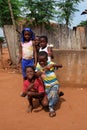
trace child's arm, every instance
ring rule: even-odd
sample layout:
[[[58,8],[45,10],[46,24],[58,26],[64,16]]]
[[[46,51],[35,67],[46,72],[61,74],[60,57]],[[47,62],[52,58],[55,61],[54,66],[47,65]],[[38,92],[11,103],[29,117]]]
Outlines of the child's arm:
[[[35,83],[31,83],[27,88],[27,85],[24,83],[22,96],[25,97],[27,95],[28,91],[32,91],[34,84]]]
[[[43,81],[41,79],[37,78],[37,80],[36,80],[36,85],[37,86],[36,89],[34,91],[29,91],[27,93],[28,96],[34,96],[38,98],[42,96],[44,96],[45,93],[45,88],[44,87]],[[36,91],[35,91],[36,90]]]
[[[62,68],[62,64],[52,64],[45,66],[43,69],[36,71],[36,74],[35,72],[36,76],[40,76],[44,73],[52,68],[57,68],[55,69]]]
[[[28,96],[34,96],[38,98],[42,96],[44,96],[44,92],[39,92],[41,93],[37,92],[29,91],[27,93]]]
[[[18,64],[21,62],[22,58],[22,47],[20,43],[19,50],[19,55]]]
[[[58,68],[62,68],[63,67],[62,64],[53,64],[54,69],[56,66],[57,70]]]
[[[27,92],[32,90],[34,86],[34,83],[31,83],[28,87],[26,91]]]
[[[43,72],[44,70],[45,72],[49,70],[54,67],[54,68],[58,68],[56,69],[61,68],[62,68],[62,64],[50,64],[46,66],[43,68]]]
[[[37,60],[37,53],[35,43],[35,41],[33,41],[33,48],[34,54],[35,64],[34,62],[35,66],[36,68]]]

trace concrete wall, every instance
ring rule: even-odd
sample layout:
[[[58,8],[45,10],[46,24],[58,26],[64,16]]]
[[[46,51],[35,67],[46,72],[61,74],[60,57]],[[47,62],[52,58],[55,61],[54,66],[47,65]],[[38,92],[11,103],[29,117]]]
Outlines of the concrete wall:
[[[62,64],[63,67],[58,69],[56,72],[56,73],[61,85],[63,84],[64,87],[64,84],[67,84],[67,87],[69,87],[69,85],[75,87],[80,86],[78,87],[84,88],[82,87],[87,87],[87,51],[85,50],[76,51],[74,50],[70,51],[72,50],[56,50],[58,51],[54,51],[54,61],[57,63]]]

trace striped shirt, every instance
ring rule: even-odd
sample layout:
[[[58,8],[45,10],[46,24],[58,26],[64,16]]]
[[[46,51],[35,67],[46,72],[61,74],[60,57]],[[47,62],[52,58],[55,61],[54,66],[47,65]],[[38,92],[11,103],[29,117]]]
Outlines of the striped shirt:
[[[45,72],[43,72],[41,76],[43,80],[44,84],[46,88],[49,88],[57,84],[59,84],[58,80],[54,71],[54,67],[49,70]],[[36,69],[36,71],[39,71],[43,69],[38,62]],[[46,64],[51,65],[49,64],[54,64],[54,62],[49,62]]]

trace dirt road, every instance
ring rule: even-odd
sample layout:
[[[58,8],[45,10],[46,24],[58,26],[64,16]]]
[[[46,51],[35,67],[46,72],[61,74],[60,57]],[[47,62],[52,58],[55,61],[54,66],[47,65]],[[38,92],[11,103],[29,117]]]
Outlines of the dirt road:
[[[48,112],[43,111],[45,110],[38,111],[38,112],[34,110],[32,113],[28,113],[26,112],[28,104],[27,99],[20,97],[20,94],[22,86],[22,78],[21,74],[17,73],[16,74],[14,70],[6,70],[0,69],[0,130],[45,130],[87,130],[87,88],[80,84],[76,85],[77,84],[72,85],[72,83],[68,83],[62,82],[60,79],[61,86],[60,90],[62,90],[65,94],[64,96],[60,98],[60,102],[57,106],[56,114],[57,113],[56,117],[52,118],[49,117]],[[73,86],[75,85],[76,87]]]

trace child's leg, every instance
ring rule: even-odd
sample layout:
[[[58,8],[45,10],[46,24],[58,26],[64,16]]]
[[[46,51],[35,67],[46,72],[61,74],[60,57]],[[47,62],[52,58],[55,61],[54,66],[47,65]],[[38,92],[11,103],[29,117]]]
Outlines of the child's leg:
[[[29,96],[28,97],[29,104],[27,112],[32,112],[33,108],[33,98]]]
[[[54,108],[55,104],[58,102],[59,98],[58,91],[59,85],[56,85],[51,88],[50,89],[49,93],[48,93],[49,107],[49,113],[50,111],[49,115],[52,117],[56,115]]]
[[[48,100],[47,95],[44,95],[42,99],[40,100],[41,104],[43,107],[47,107],[48,105]]]

